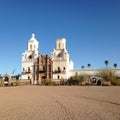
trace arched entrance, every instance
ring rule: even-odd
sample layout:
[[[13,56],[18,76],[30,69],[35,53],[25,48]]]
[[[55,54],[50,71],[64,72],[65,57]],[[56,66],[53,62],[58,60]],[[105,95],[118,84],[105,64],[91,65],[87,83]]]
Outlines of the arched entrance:
[[[6,74],[2,76],[3,81],[3,85],[7,86],[10,85],[11,81],[11,76],[7,74]]]
[[[5,76],[7,77],[4,77],[4,85],[9,85],[9,77]]]
[[[101,86],[102,83],[100,78],[97,82],[97,85],[100,86]]]
[[[95,84],[97,83],[97,80],[94,76],[92,79],[92,83]]]
[[[91,78],[91,85],[95,85],[100,86],[102,83],[102,79],[99,77],[95,77],[95,76]]]

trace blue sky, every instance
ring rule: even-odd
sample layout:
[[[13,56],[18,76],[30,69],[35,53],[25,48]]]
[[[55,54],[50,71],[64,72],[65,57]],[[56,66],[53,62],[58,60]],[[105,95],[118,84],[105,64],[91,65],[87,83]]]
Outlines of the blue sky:
[[[27,47],[27,41],[31,36],[32,32],[36,34],[36,37],[40,44],[39,49],[40,53],[45,54],[49,54],[55,46],[55,38],[66,38],[67,42],[67,49],[70,55],[70,59],[73,60],[76,69],[80,69],[83,64],[87,69],[87,64],[90,63],[92,68],[105,68],[104,61],[109,59],[109,67],[112,68],[114,63],[117,63],[120,68],[120,0],[0,0],[0,73],[3,74],[7,72],[11,74],[14,69],[16,69],[15,74],[21,73],[21,55]]]

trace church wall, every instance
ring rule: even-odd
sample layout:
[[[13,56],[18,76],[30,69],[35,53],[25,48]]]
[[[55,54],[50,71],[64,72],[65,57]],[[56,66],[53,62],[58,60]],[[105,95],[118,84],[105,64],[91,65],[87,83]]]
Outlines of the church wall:
[[[53,74],[53,79],[56,80],[64,79],[68,79],[66,75],[66,73],[56,73],[58,74]]]
[[[98,70],[94,70],[90,69],[91,70],[70,70],[69,73],[69,77],[75,76],[78,75],[96,75],[98,72]]]
[[[77,75],[87,75],[96,76],[99,72],[101,69],[91,69],[87,70],[89,69],[79,70],[77,70],[73,69],[75,70],[70,70],[69,73],[69,77],[71,77]],[[119,77],[120,77],[120,69],[109,69],[112,70],[114,72],[115,70],[115,74]]]
[[[53,70],[53,72],[58,71],[59,68],[61,72],[65,72],[67,70],[67,66],[66,61],[61,60],[59,61],[53,61],[53,67],[54,65]]]
[[[33,64],[34,66],[33,62],[23,62],[22,65],[22,72],[27,72],[25,73],[29,72],[33,72]]]

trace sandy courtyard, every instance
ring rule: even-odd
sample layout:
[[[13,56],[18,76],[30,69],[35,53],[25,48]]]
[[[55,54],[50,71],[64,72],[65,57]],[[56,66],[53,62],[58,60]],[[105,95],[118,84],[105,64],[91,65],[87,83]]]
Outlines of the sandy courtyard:
[[[90,86],[84,87],[71,87],[67,86],[63,87],[56,86],[52,87],[30,86],[21,86],[19,87],[6,87],[0,88],[0,120],[120,120],[120,87],[88,87]]]

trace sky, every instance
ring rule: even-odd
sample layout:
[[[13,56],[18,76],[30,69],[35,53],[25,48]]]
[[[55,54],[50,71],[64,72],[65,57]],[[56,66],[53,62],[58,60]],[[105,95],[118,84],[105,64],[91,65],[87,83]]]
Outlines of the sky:
[[[83,64],[87,70],[87,64],[91,64],[91,69],[101,68],[105,67],[104,61],[107,60],[109,61],[109,67],[112,68],[114,63],[118,63],[118,69],[120,66],[120,0],[0,0],[0,74],[4,74],[7,73],[11,74],[14,70],[16,75],[21,73],[21,55],[27,48],[27,41],[31,38],[31,34],[35,32],[36,38],[39,42],[39,53],[46,54],[50,55],[51,51],[55,48],[55,40],[58,38],[66,38],[67,44],[66,42],[67,49],[70,55],[70,60],[74,61],[74,69],[80,69]]]

